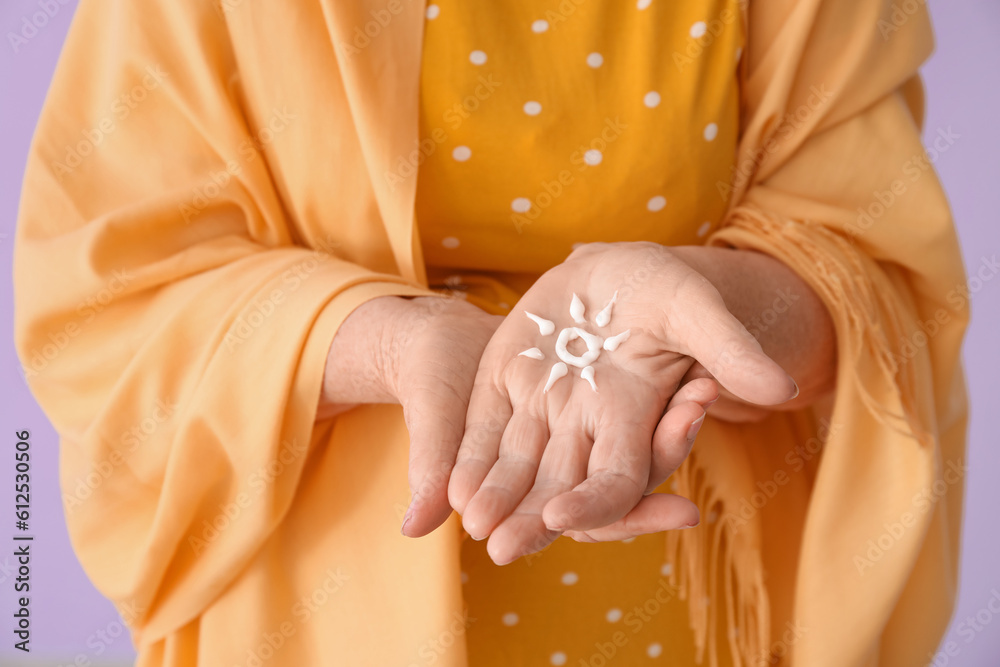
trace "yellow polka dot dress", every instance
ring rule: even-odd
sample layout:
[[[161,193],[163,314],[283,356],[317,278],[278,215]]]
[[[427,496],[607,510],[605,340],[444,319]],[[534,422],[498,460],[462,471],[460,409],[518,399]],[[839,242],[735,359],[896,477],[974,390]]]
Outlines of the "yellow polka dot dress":
[[[427,6],[421,85],[421,140],[426,158],[419,168],[416,215],[430,282],[494,312],[505,313],[541,273],[564,260],[577,243],[650,240],[667,245],[697,244],[723,218],[738,135],[739,95],[737,69],[744,38],[741,12],[736,0],[547,0],[510,0],[488,3],[437,0]],[[620,543],[580,544],[563,537],[543,552],[499,568],[490,561],[483,542],[463,541],[463,592],[472,619],[466,635],[470,664],[476,667],[644,665],[693,665],[696,659],[687,606],[671,583],[663,533]],[[731,664],[723,628],[716,638],[722,664]],[[698,604],[720,604],[707,598]]]

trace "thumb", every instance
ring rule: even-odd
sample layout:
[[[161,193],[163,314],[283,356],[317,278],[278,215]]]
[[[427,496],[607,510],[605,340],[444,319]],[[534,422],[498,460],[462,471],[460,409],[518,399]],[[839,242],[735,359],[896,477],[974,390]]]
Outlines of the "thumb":
[[[762,405],[774,405],[786,402],[798,395],[798,387],[792,378],[764,352],[756,339],[728,309],[718,291],[706,280],[690,287],[683,300],[689,303],[676,309],[682,314],[672,313],[670,319],[676,335],[686,349],[682,351],[700,362],[725,389],[746,402]]]
[[[404,405],[404,417],[410,437],[410,449],[408,479],[412,497],[400,531],[407,537],[419,537],[429,533],[441,525],[452,512],[447,495],[449,480],[463,434],[468,399],[457,396],[461,392],[443,392],[441,383],[437,387],[414,392],[413,398]]]

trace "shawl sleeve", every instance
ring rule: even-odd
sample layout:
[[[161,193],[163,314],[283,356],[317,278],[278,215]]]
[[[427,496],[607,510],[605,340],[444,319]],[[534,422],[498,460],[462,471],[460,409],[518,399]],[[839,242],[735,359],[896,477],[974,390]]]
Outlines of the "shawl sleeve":
[[[89,577],[103,594],[140,612],[133,622],[137,643],[143,630],[163,635],[165,619],[194,618],[241,570],[287,511],[307,458],[331,425],[314,423],[328,348],[340,323],[357,306],[377,296],[431,294],[394,273],[391,252],[375,271],[341,257],[345,239],[382,225],[373,207],[347,206],[330,237],[309,247],[301,241],[268,165],[268,127],[251,123],[234,84],[238,77],[226,25],[209,2],[85,2],[79,7],[35,135],[26,172],[15,248],[16,344],[30,388],[60,434],[60,481],[71,541]]]
[[[924,3],[892,3],[887,0],[771,0],[748,5],[748,53],[743,66],[743,133],[733,182],[718,187],[731,204],[727,218],[711,243],[762,251],[783,260],[812,286],[832,313],[838,340],[837,386],[831,421],[837,425],[827,440],[809,499],[794,598],[795,618],[801,627],[818,629],[807,633],[791,648],[796,665],[914,665],[927,663],[947,625],[956,592],[965,449],[966,401],[959,351],[968,316],[969,293],[949,208],[931,164],[958,139],[950,127],[936,128],[926,152],[921,144],[922,90],[916,71],[933,46]]]

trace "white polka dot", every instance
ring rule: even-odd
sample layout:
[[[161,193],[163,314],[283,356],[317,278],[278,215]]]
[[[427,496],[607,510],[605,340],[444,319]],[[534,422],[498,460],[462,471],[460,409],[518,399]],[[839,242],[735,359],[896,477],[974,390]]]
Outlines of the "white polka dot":
[[[652,212],[656,212],[661,210],[665,207],[666,203],[665,197],[661,196],[653,196],[647,203],[647,209]]]
[[[556,666],[565,665],[567,660],[566,654],[562,652],[554,652],[550,657],[550,663]]]
[[[654,108],[660,104],[661,98],[659,93],[654,91],[649,91],[644,97],[644,104],[649,108]]]
[[[561,580],[564,585],[574,585],[579,579],[578,575],[574,572],[567,572],[562,576]]]
[[[471,52],[469,58],[472,63],[476,65],[483,65],[487,61],[487,57],[486,53],[480,50],[476,50]]]
[[[440,12],[440,6],[432,4],[427,7],[426,11],[426,15],[427,19],[433,20],[439,16]]]
[[[512,626],[516,625],[519,621],[519,616],[515,613],[511,612],[503,615],[502,618],[502,623],[506,626]]]
[[[455,237],[445,237],[442,241],[442,246],[449,249],[453,249],[458,247],[460,245],[460,241]]]
[[[710,141],[714,140],[718,133],[718,126],[714,123],[710,123],[705,127],[704,132],[704,136],[705,140]]]
[[[466,146],[459,146],[454,149],[452,153],[453,157],[456,161],[463,162],[468,160],[471,156],[471,149]]]
[[[623,544],[629,544],[633,543],[636,539],[636,537],[631,537],[623,540],[622,541]]]
[[[548,22],[544,20],[537,20],[532,23],[531,28],[533,32],[538,33],[542,33],[548,30],[549,26]]]
[[[592,148],[584,153],[584,159],[585,163],[591,166],[595,166],[601,163],[603,156],[601,152]]]
[[[596,68],[600,67],[603,63],[603,56],[599,53],[595,52],[589,54],[586,59],[587,64],[592,68]]]
[[[691,36],[696,39],[701,37],[706,33],[707,29],[706,23],[703,21],[698,21],[692,25],[689,32]]]
[[[526,114],[530,116],[534,116],[538,115],[542,111],[542,107],[540,103],[536,101],[529,101],[524,104],[523,109]]]
[[[661,567],[660,571],[662,576],[670,576],[673,571],[673,563],[664,563]]]
[[[607,612],[606,617],[607,621],[613,623],[618,622],[622,617],[622,611],[617,608],[612,608]]]
[[[647,648],[647,655],[652,658],[655,658],[660,656],[662,652],[662,646],[658,643],[651,643]]]
[[[519,213],[525,213],[531,209],[531,202],[528,198],[520,197],[513,200],[511,204],[512,210]]]
[[[464,584],[468,583],[469,577],[467,573],[463,572],[461,572],[460,577],[461,583]]]
[[[652,0],[638,0],[637,7],[639,10],[643,10],[647,8],[651,5]]]
[[[711,227],[711,222],[703,222],[697,230],[697,234],[699,237],[703,237],[707,234]]]

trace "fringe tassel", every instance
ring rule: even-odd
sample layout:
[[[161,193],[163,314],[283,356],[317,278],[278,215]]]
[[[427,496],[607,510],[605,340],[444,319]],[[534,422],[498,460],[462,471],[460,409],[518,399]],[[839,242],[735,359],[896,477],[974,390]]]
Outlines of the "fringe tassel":
[[[756,667],[767,663],[770,634],[770,618],[769,599],[763,579],[763,567],[758,546],[752,543],[750,530],[733,531],[725,519],[726,509],[724,500],[709,481],[696,452],[692,452],[684,463],[670,478],[677,482],[676,493],[690,499],[704,511],[716,513],[719,518],[716,522],[704,522],[696,528],[678,531],[669,531],[666,540],[666,560],[673,565],[670,575],[670,583],[678,588],[680,598],[688,600],[690,622],[695,641],[697,664],[703,664],[707,652],[709,667],[719,667],[719,645],[717,634],[720,618],[719,574],[721,569],[728,643],[735,667]]]

